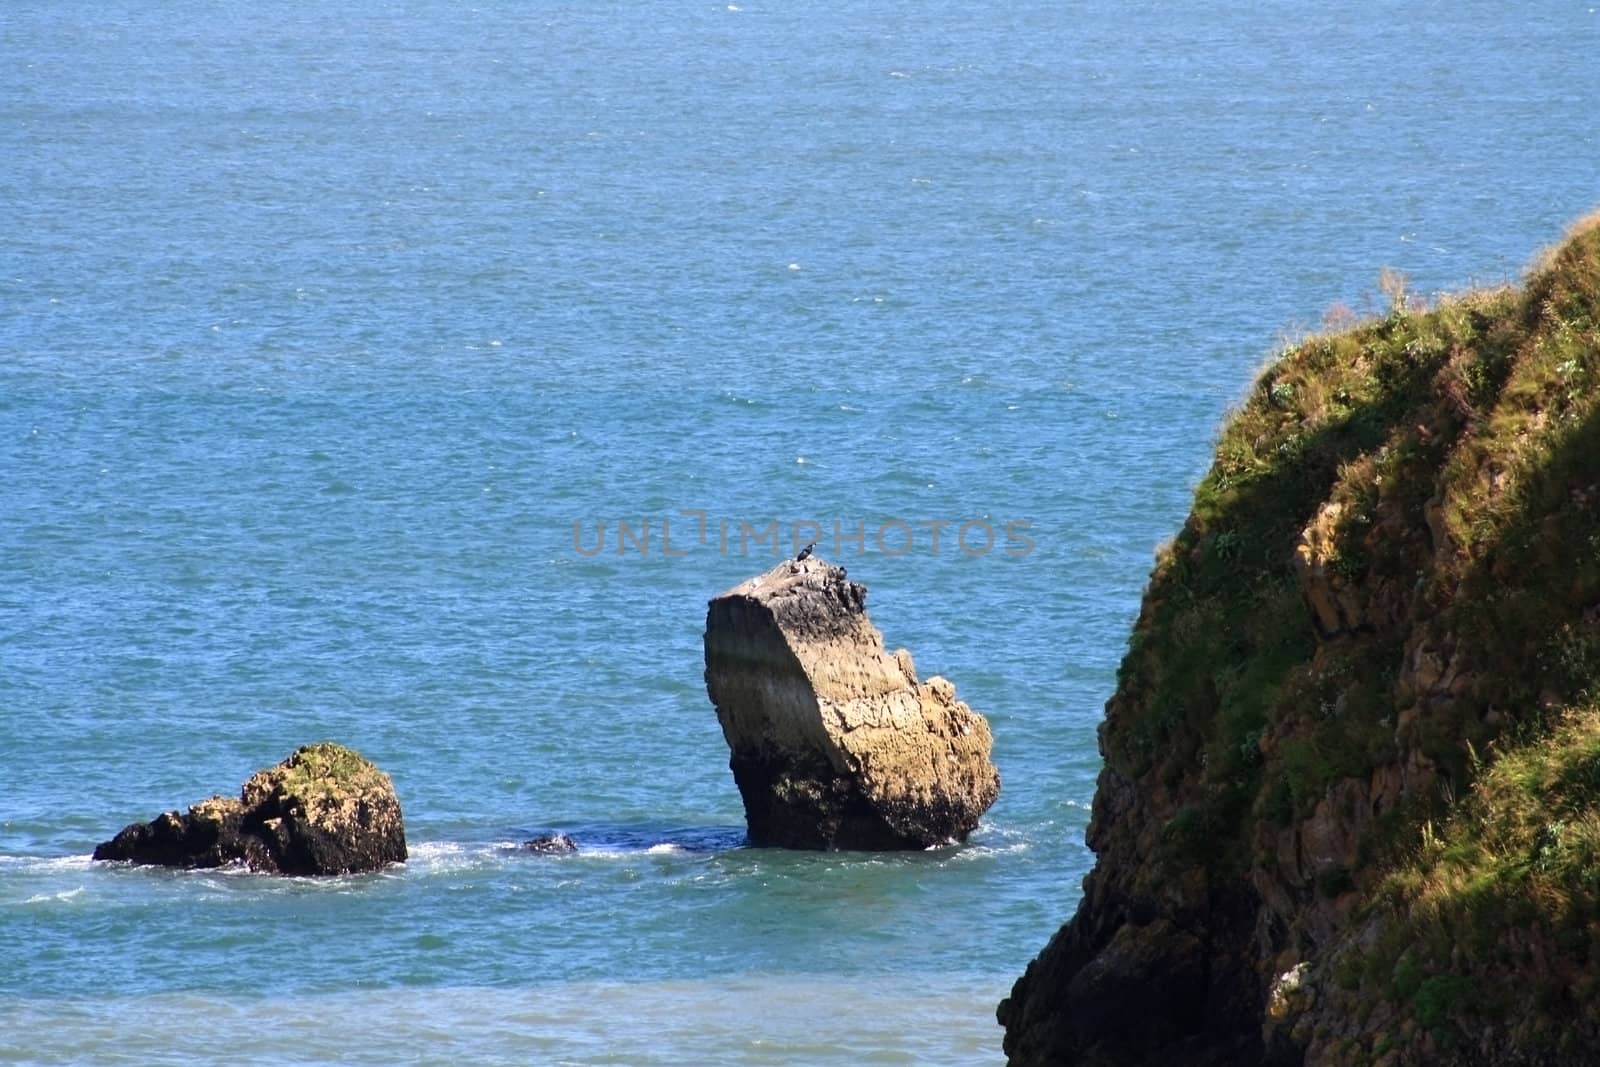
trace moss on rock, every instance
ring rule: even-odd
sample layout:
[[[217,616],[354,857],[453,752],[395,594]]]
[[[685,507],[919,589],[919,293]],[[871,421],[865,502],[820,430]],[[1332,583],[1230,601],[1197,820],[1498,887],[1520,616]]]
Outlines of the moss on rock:
[[[279,765],[257,772],[243,786],[239,799],[215,796],[192,806],[186,815],[168,811],[149,824],[133,824],[95,850],[94,858],[179,867],[243,866],[256,871],[300,875],[326,875],[370,871],[407,858],[402,813],[390,778],[354,750],[328,742],[300,747]]]

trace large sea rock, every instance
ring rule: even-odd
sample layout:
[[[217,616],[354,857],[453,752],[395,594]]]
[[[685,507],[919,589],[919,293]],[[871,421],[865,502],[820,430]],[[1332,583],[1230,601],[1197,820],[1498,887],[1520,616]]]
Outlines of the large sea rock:
[[[292,875],[333,875],[372,871],[408,858],[400,805],[390,778],[357,752],[334,743],[302,746],[277,766],[257,772],[245,783],[238,798],[214,796],[190,807],[187,813],[167,812],[148,823],[134,823],[95,849],[94,859],[183,868],[245,867],[256,872]]]
[[[731,752],[730,766],[745,803],[749,840],[755,845],[818,849],[918,849],[966,838],[999,793],[999,775],[990,758],[992,739],[987,721],[955,697],[954,685],[938,676],[919,683],[910,655],[902,649],[891,655],[865,612],[866,591],[840,568],[816,558],[786,562],[710,600],[705,637],[706,683]]]

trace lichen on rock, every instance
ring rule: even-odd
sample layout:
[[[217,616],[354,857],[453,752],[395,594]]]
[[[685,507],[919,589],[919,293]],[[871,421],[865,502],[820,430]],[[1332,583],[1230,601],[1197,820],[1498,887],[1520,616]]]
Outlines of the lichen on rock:
[[[149,823],[134,823],[95,849],[94,859],[186,868],[241,866],[257,872],[296,875],[331,875],[371,871],[407,859],[402,813],[390,777],[353,750],[329,742],[300,747],[280,764],[256,773],[244,784],[239,798],[215,796],[191,806],[187,813],[165,812]]]
[[[1382,318],[1296,344],[1269,367],[1224,431],[1181,534],[1159,554],[1100,734],[1104,762],[1087,839],[1098,856],[1075,917],[1052,938],[998,1009],[1010,1064],[1521,1065],[1598,1062],[1600,939],[1600,616],[1600,215],[1581,222],[1531,273],[1526,284],[1445,299],[1429,310],[1398,303]]]
[[[837,566],[815,558],[785,562],[711,600],[708,610],[705,646],[707,687],[731,751],[730,766],[745,804],[749,837],[753,844],[800,848],[881,849],[923,848],[966,838],[999,793],[999,775],[990,759],[992,741],[987,721],[956,698],[953,684],[938,676],[919,682],[909,652],[889,653],[865,611],[866,590]]]

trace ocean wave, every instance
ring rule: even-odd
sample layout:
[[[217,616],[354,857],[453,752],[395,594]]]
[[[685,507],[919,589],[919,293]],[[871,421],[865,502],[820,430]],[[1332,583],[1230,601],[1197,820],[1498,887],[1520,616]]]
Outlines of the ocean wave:
[[[0,867],[23,873],[45,873],[84,870],[89,869],[93,861],[90,854],[49,857],[18,855],[0,855]]]
[[[80,896],[85,890],[85,886],[79,886],[70,890],[66,890],[54,893],[42,893],[36,894],[20,902],[23,905],[31,905],[70,901]]]
[[[327,877],[267,875],[238,866],[186,869],[95,862],[89,854],[53,857],[0,855],[0,869],[9,879],[56,878],[58,886],[68,876],[92,871],[194,885],[231,895],[246,885],[268,892],[360,892],[372,881],[495,873],[527,864],[633,862],[644,860],[675,863],[744,857],[738,863],[768,862],[762,858],[783,856],[796,862],[822,857],[845,866],[926,862],[962,864],[1027,852],[1035,843],[1025,830],[983,823],[966,843],[940,845],[918,852],[813,852],[751,848],[743,827],[726,825],[694,827],[621,824],[568,825],[556,831],[545,829],[412,841],[407,862],[374,873]],[[75,878],[65,891],[49,885],[16,885],[32,895],[15,903],[39,904],[68,898],[84,886]],[[577,849],[566,854],[528,850],[527,841],[555,831],[572,837]]]
[[[523,861],[552,862],[634,859],[643,856],[707,856],[744,848],[744,829],[724,826],[664,828],[607,824],[550,829],[524,831],[514,838],[431,840],[410,844],[407,869],[424,873],[450,873],[483,868],[496,868]],[[556,833],[570,836],[577,846],[573,852],[542,852],[526,849],[526,841]]]
[[[1032,846],[1031,842],[1025,839],[1004,843],[971,843],[952,852],[948,859],[952,862],[968,862],[1000,856],[1020,854],[1029,850]]]
[[[515,842],[505,841],[480,842],[440,841],[422,841],[408,844],[408,859],[403,868],[398,868],[396,873],[453,874],[505,865],[507,856],[518,847]]]
[[[15,1022],[19,1050],[32,1062],[80,1062],[116,1059],[174,1065],[210,1061],[222,1047],[238,1062],[366,1062],[523,1064],[527,1063],[664,1065],[694,1063],[712,1067],[778,1067],[785,1064],[917,1063],[937,1067],[999,1064],[992,1006],[1007,988],[1008,975],[913,973],[888,979],[815,974],[722,976],[645,981],[580,981],[511,988],[463,985],[246,996],[194,992],[85,998],[31,999],[0,995],[0,1014]],[[781,1004],[751,1028],[750,1004]],[[205,1018],[205,1027],[172,1027],[173,1018]]]
[[[527,835],[530,839],[543,833],[559,832],[571,837],[577,846],[576,856],[658,854],[670,852],[697,853],[718,853],[739,849],[745,846],[746,833],[743,827],[722,825],[712,826],[654,826],[646,824],[597,823],[564,827],[554,831],[548,827]]]

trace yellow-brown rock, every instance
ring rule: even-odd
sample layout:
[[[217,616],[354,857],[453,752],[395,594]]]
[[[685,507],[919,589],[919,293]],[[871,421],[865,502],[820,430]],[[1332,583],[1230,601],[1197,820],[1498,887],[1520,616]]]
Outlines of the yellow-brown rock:
[[[745,803],[751,843],[796,848],[883,849],[923,848],[966,838],[998,795],[1000,778],[990,758],[991,734],[986,720],[956,698],[953,684],[938,676],[919,683],[910,655],[903,650],[890,654],[865,612],[865,587],[849,581],[843,569],[815,558],[784,562],[711,600],[705,637],[706,683],[731,751],[730,766]]]

